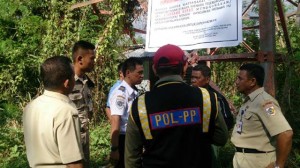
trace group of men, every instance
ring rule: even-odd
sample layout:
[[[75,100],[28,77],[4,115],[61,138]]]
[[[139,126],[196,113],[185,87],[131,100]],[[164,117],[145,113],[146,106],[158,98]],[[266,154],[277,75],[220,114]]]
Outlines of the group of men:
[[[236,116],[236,123],[233,118],[227,99],[212,87],[210,79],[211,73],[209,67],[202,65],[194,67],[191,76],[191,86],[185,83],[183,79],[188,67],[188,61],[182,49],[175,45],[168,44],[159,48],[154,54],[152,67],[154,74],[160,78],[151,89],[152,90],[138,96],[135,85],[140,84],[143,78],[143,63],[137,58],[129,58],[118,66],[120,80],[110,91],[106,110],[111,126],[111,149],[110,158],[115,167],[137,168],[142,167],[221,167],[218,161],[218,146],[225,145],[229,136],[227,131],[233,128],[231,140],[236,150],[233,160],[233,167],[238,168],[257,168],[261,167],[276,168],[283,168],[291,148],[293,131],[284,117],[276,100],[263,90],[264,70],[259,64],[245,64],[241,66],[235,83],[238,91],[245,95],[244,102]],[[95,54],[93,45],[87,42],[80,41],[73,46],[73,67],[70,58],[59,56],[48,58],[41,66],[41,77],[45,89],[44,93],[26,106],[23,116],[26,151],[30,167],[89,167],[89,120],[92,115],[91,89],[93,84],[86,74],[93,69]]]
[[[26,152],[30,167],[46,167],[51,168],[64,167],[75,168],[90,167],[89,162],[90,155],[89,144],[89,122],[92,116],[93,105],[92,98],[92,89],[94,84],[85,73],[93,71],[95,61],[95,46],[87,41],[79,41],[74,44],[72,51],[73,64],[70,58],[63,56],[56,56],[46,59],[41,66],[40,71],[41,78],[44,88],[44,93],[26,106],[23,113],[24,136],[26,148]]]

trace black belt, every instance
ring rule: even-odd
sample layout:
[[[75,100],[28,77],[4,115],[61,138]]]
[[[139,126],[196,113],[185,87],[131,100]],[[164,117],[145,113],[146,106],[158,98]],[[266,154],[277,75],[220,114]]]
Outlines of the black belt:
[[[266,153],[275,152],[273,151],[260,151],[255,149],[245,148],[235,147],[236,151],[236,152],[249,153]]]

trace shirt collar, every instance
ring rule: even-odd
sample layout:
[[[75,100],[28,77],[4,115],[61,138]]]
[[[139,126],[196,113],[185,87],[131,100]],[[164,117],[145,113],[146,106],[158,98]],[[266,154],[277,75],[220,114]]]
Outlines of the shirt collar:
[[[85,75],[83,77],[79,77],[76,73],[75,76],[75,81],[78,81],[79,80],[83,83],[87,81],[87,79]]]
[[[155,84],[156,85],[160,83],[168,81],[168,82],[173,81],[178,81],[183,82],[183,80],[181,76],[179,75],[169,75],[171,76],[166,76],[159,79]]]
[[[71,101],[68,96],[64,95],[60,93],[47,90],[44,90],[43,96],[44,95],[50,97],[56,98],[65,102],[70,103]]]
[[[123,85],[129,94],[130,95],[132,95],[134,93],[136,95],[137,95],[137,91],[132,88],[124,79],[121,83],[121,85]]]
[[[263,89],[265,88],[261,87],[257,89],[248,95],[246,99],[250,99],[252,101],[260,94],[265,90]]]

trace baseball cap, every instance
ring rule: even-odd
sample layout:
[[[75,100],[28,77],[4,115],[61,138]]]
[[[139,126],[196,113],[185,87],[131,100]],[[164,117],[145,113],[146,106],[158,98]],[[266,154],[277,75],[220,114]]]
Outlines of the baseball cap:
[[[184,51],[176,45],[168,44],[159,48],[154,55],[153,61],[155,68],[160,67],[168,67],[175,66],[180,64],[184,64],[187,60],[187,56],[186,58]]]

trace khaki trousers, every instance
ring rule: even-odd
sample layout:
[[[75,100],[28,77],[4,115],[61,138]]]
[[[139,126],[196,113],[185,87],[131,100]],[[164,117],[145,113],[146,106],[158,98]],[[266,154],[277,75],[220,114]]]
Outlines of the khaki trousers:
[[[249,153],[235,152],[235,154],[233,160],[233,167],[236,168],[264,168],[268,166],[271,162],[275,162],[276,160],[276,152],[274,151],[275,152],[265,153]]]

